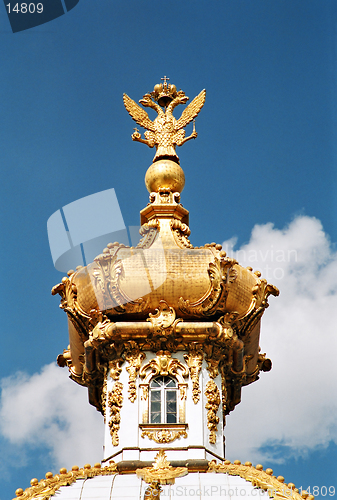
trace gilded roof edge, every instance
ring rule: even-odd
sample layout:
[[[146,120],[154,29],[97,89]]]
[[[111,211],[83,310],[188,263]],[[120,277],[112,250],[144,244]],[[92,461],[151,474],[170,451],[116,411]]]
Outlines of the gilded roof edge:
[[[209,467],[206,473],[222,473],[240,477],[251,483],[255,487],[262,489],[268,492],[270,498],[277,500],[282,500],[286,499],[295,500],[314,500],[314,496],[310,495],[304,490],[300,493],[293,483],[285,483],[282,476],[277,477],[273,475],[273,470],[269,468],[263,471],[263,466],[259,464],[254,466],[249,462],[242,463],[236,459],[233,464],[228,460],[218,464],[214,460],[209,463]],[[16,490],[16,497],[12,500],[32,500],[35,498],[43,498],[43,500],[48,500],[63,486],[69,486],[74,483],[78,479],[85,479],[91,477],[119,474],[116,463],[111,462],[109,466],[103,467],[98,463],[91,467],[88,463],[81,469],[75,465],[69,473],[65,468],[60,469],[60,473],[55,475],[50,472],[46,472],[46,478],[39,481],[35,478],[31,480],[31,486],[24,490],[20,488]]]

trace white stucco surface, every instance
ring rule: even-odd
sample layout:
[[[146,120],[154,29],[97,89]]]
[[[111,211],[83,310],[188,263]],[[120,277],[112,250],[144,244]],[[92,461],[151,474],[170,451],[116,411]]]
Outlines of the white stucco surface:
[[[181,478],[177,478],[175,484],[162,486],[162,490],[160,496],[160,500],[172,500],[175,498],[187,498],[190,500],[243,500],[246,498],[250,500],[259,499],[267,500],[269,498],[267,492],[253,487],[251,483],[237,476],[230,476],[226,474],[202,473],[190,473],[186,476]],[[143,500],[145,491],[148,485],[134,474],[119,475],[96,477],[84,480],[79,480],[69,486],[61,487],[52,498],[58,500]]]

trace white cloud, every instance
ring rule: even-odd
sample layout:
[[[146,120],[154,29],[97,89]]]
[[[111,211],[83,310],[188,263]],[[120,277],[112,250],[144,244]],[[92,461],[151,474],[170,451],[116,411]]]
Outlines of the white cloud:
[[[239,251],[231,250],[230,240],[222,245],[244,265],[262,271],[262,276],[280,289],[280,297],[269,299],[270,306],[262,320],[261,348],[274,363],[271,373],[262,373],[260,380],[242,390],[242,402],[227,419],[226,436],[226,453],[229,459],[249,460],[253,462],[273,459],[272,449],[263,450],[258,448],[264,445],[286,446],[287,452],[283,451],[282,456],[304,454],[309,449],[328,445],[331,440],[337,443],[337,365],[335,359],[337,348],[337,255],[333,250],[328,237],[324,232],[320,221],[311,217],[299,216],[286,228],[280,231],[269,224],[254,227],[249,243],[241,247]]]
[[[87,389],[79,386],[69,379],[67,369],[61,369],[54,364],[43,366],[42,372],[30,376],[20,372],[14,376],[3,379],[1,383],[2,391],[0,414],[0,429],[3,436],[9,440],[12,445],[36,447],[46,447],[50,449],[51,460],[55,468],[64,467],[70,468],[74,464],[82,465],[87,462],[101,461],[102,456],[103,434],[103,418],[96,410],[88,404]]]

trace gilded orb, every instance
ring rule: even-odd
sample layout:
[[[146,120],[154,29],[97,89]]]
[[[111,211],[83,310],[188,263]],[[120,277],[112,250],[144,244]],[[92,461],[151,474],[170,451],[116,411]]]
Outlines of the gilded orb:
[[[185,177],[182,168],[174,161],[166,159],[155,161],[148,169],[145,176],[145,183],[149,192],[157,192],[162,189],[169,189],[173,192],[182,192],[185,184]]]
[[[163,87],[162,84],[156,84],[154,87],[154,91],[157,95],[158,94],[162,91]]]

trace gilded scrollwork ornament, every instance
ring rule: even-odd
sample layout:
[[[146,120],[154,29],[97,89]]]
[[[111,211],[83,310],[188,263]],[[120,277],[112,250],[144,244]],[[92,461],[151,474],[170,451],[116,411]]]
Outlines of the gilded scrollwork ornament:
[[[219,373],[219,366],[220,362],[226,360],[226,350],[221,346],[214,344],[204,344],[205,359],[207,363],[207,367],[210,377],[214,379]]]
[[[16,491],[16,498],[12,500],[20,499],[21,500],[49,500],[63,486],[69,486],[74,483],[79,479],[85,479],[100,476],[104,476],[113,475],[118,473],[116,464],[112,461],[110,461],[110,465],[102,468],[100,463],[96,463],[92,468],[88,463],[82,468],[75,466],[70,470],[68,472],[66,468],[61,468],[59,474],[52,475],[52,472],[47,472],[46,477],[43,479],[39,480],[35,478],[31,480],[31,486],[24,490],[19,487]]]
[[[142,225],[139,231],[141,238],[136,248],[146,249],[151,247],[154,242],[159,234],[160,224],[158,219],[151,219],[146,223]]]
[[[158,351],[156,357],[151,360],[140,368],[140,377],[145,378],[148,372],[153,376],[161,375],[166,376],[170,375],[174,377],[178,376],[178,372],[180,372],[181,376],[186,378],[188,375],[188,368],[181,363],[178,359],[171,357],[171,353],[168,351]]]
[[[122,365],[124,362],[125,361],[121,358],[117,358],[109,361],[109,371],[110,377],[116,381],[118,381],[122,370]]]
[[[176,318],[176,314],[174,309],[168,305],[165,300],[160,300],[158,308],[156,310],[155,314],[149,313],[149,318],[146,319],[153,325],[154,335],[159,334],[167,335],[172,332],[170,328],[174,323]]]
[[[158,484],[174,484],[177,477],[182,477],[188,474],[188,467],[172,467],[166,457],[164,450],[160,450],[156,456],[152,467],[149,467],[138,469],[136,471],[137,476],[141,478],[146,482],[150,484],[154,482]]]
[[[214,314],[218,311],[221,312],[225,309],[228,292],[228,283],[234,282],[237,277],[237,271],[233,266],[238,263],[236,260],[226,257],[220,257],[214,256],[214,262],[209,262],[208,272],[210,283],[210,288],[206,295],[199,300],[193,303],[180,296],[179,303],[179,307],[181,311],[187,314],[205,316],[210,316]]]
[[[102,414],[104,418],[104,423],[106,423],[106,409],[107,391],[107,376],[104,377],[104,382],[102,387],[101,398],[100,396],[101,402],[101,408]]]
[[[63,277],[61,283],[53,287],[51,293],[54,295],[59,294],[61,298],[60,308],[66,312],[69,320],[74,326],[79,336],[84,343],[87,339],[87,327],[90,320],[91,316],[80,307],[77,300],[77,285],[72,281],[72,275],[69,277]]]
[[[154,481],[146,488],[144,495],[144,500],[160,500],[160,494],[162,490],[160,484]]]
[[[227,406],[227,402],[228,396],[227,391],[226,376],[224,366],[223,364],[220,371],[221,373],[221,400],[222,404],[223,422],[223,426],[225,426],[226,422]]]
[[[269,306],[268,301],[268,297],[271,295],[276,296],[275,297],[279,295],[279,291],[277,287],[267,283],[266,279],[258,279],[258,282],[252,289],[253,298],[251,306],[245,315],[237,319],[235,323],[240,333],[240,337],[248,337],[249,335],[260,320],[266,308]]]
[[[108,406],[110,411],[109,420],[110,436],[111,434],[112,442],[113,446],[118,446],[119,442],[118,430],[119,432],[121,418],[120,413],[122,407],[123,401],[123,384],[120,382],[115,382],[114,386],[108,395]]]
[[[207,426],[210,432],[209,437],[209,441],[211,444],[215,444],[216,440],[217,426],[219,422],[219,418],[217,415],[218,410],[221,402],[219,390],[214,380],[209,380],[206,385],[205,395],[207,400],[205,407],[208,411],[207,412]]]
[[[123,259],[118,252],[121,250],[129,248],[122,244],[114,243],[116,244],[109,243],[102,253],[94,259],[95,265],[91,270],[91,282],[95,292],[100,310],[115,314],[136,313],[144,311],[148,306],[148,302],[142,298],[133,300],[120,288],[120,280],[124,273]]]
[[[190,229],[187,224],[182,223],[180,220],[176,219],[171,219],[170,224],[170,225],[175,241],[180,248],[193,248],[193,246],[189,240],[188,237],[191,233]]]
[[[137,397],[136,381],[142,362],[145,358],[145,353],[141,352],[138,344],[133,341],[129,341],[126,345],[125,359],[128,363],[127,369],[129,376],[128,387],[129,385],[128,393],[128,397],[131,402],[135,401]]]
[[[92,284],[94,288],[96,296],[100,298],[99,305],[101,310],[109,310],[113,309],[116,313],[121,313],[125,312],[123,305],[129,300],[121,294],[119,286],[120,277],[123,271],[123,265],[122,260],[118,258],[118,250],[125,245],[114,245],[106,248],[105,251],[94,259],[96,266],[92,273]]]
[[[200,394],[201,392],[199,382],[199,375],[201,370],[203,358],[203,354],[202,345],[195,342],[189,345],[189,350],[188,354],[184,354],[184,358],[189,368],[190,376],[192,383],[192,397],[194,404],[198,403],[200,399]]]
[[[92,330],[89,333],[89,338],[90,342],[94,347],[99,348],[103,344],[107,342],[111,342],[115,335],[114,332],[114,323],[109,320],[105,315],[101,314],[99,319]]]
[[[160,430],[143,430],[141,436],[142,438],[147,437],[151,440],[155,441],[157,443],[168,443],[172,442],[180,437],[187,438],[187,433],[185,429],[181,430],[175,430],[164,429]]]

